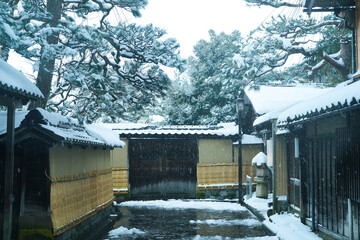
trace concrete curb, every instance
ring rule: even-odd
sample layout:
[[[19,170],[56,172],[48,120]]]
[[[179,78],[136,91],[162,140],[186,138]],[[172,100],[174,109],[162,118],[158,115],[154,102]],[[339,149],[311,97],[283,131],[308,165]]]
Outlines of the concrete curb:
[[[277,235],[262,222],[265,220],[265,217],[257,210],[249,205],[245,203],[243,203],[246,208],[259,219],[262,223],[262,227],[264,228],[268,235],[272,236],[276,236]]]

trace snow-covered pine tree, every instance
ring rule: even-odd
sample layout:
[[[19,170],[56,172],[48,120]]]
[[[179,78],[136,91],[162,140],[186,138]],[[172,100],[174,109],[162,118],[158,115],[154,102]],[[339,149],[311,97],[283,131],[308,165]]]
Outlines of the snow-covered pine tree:
[[[84,121],[91,121],[106,115],[114,119],[124,116],[135,116],[127,113],[133,111],[140,111],[148,104],[153,103],[155,98],[165,95],[169,82],[169,77],[161,70],[161,65],[178,68],[182,71],[185,61],[179,56],[179,45],[175,39],[164,39],[165,31],[151,25],[143,26],[121,22],[112,25],[110,18],[114,12],[120,9],[130,12],[136,17],[140,16],[140,10],[147,5],[147,0],[118,0],[114,1],[90,0],[83,1],[71,0],[22,0],[1,2],[0,12],[1,56],[6,60],[9,50],[13,50],[28,59],[34,62],[34,70],[36,74],[36,83],[45,96],[45,101],[32,103],[31,107],[46,107],[76,117]]]
[[[256,74],[250,81],[273,70],[273,69],[284,66],[287,62],[290,56],[298,54],[304,57],[303,64],[307,64],[306,68],[310,78],[319,73],[327,76],[329,82],[345,81],[351,78],[352,69],[351,68],[351,31],[345,27],[354,23],[344,21],[347,18],[341,18],[334,15],[328,15],[318,20],[311,17],[305,18],[300,15],[294,19],[294,17],[288,18],[284,16],[280,16],[262,25],[256,32],[255,37],[249,39],[249,44],[255,46],[260,45],[270,47],[271,56],[267,56],[270,51],[266,51],[260,58],[264,61],[263,66],[264,73]],[[299,8],[302,12],[303,5],[303,1],[281,0],[245,0],[249,5],[258,6],[266,5],[277,8],[282,7]]]
[[[171,124],[216,124],[220,122],[227,122],[234,121],[236,117],[235,102],[239,89],[244,86],[241,79],[234,79],[231,74],[228,74],[222,70],[227,66],[232,65],[232,59],[235,53],[237,53],[241,47],[242,38],[240,33],[236,31],[228,35],[224,33],[217,34],[212,30],[209,31],[210,41],[200,40],[194,47],[195,56],[189,58],[188,63],[188,67],[189,85],[190,91],[182,85],[175,85],[176,90],[171,91],[177,94],[170,94],[170,98],[167,102],[166,111],[168,116],[167,121]]]
[[[183,97],[176,96],[168,107],[169,123],[206,124],[214,124],[226,121],[236,121],[235,103],[239,90],[247,86],[257,87],[262,84],[280,84],[285,85],[297,82],[306,82],[311,81],[311,77],[319,72],[327,75],[327,81],[331,83],[348,79],[351,67],[350,55],[349,50],[351,35],[347,29],[340,27],[344,20],[329,14],[322,19],[304,18],[288,19],[283,16],[272,19],[253,31],[251,35],[245,39],[235,32],[230,35],[222,33],[218,35],[210,30],[210,41],[201,40],[194,48],[195,57],[189,57],[188,68],[191,85],[193,90],[190,94],[179,89],[178,93],[183,92]],[[299,63],[293,66],[286,67],[289,58],[294,55],[303,57],[298,59]],[[182,106],[183,111],[177,106]]]

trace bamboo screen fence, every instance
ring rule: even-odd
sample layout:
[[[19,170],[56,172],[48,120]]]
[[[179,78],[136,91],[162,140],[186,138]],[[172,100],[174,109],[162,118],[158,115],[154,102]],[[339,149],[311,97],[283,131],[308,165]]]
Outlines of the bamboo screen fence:
[[[238,185],[238,148],[234,147],[231,140],[223,139],[210,139],[208,140],[199,140],[199,162],[197,170],[197,177],[198,185],[201,189],[204,186],[209,187],[213,186],[218,187],[222,185],[222,187],[234,185]],[[251,162],[254,156],[262,150],[262,144],[249,144],[242,146],[242,182],[245,183],[247,175],[254,178],[255,176],[256,169],[252,167]]]
[[[128,168],[126,167],[113,167],[112,169],[113,187],[114,192],[127,192],[128,190]]]
[[[121,140],[125,142],[125,144],[124,148],[116,148],[111,151],[111,161],[112,169],[113,187],[113,191],[116,192],[127,192],[128,190],[128,140],[124,139]]]
[[[50,149],[50,162],[51,176],[49,176],[51,182],[50,205],[52,222],[54,231],[54,235],[58,235],[93,215],[98,211],[106,207],[111,204],[114,198],[112,188],[112,170],[110,166],[110,150],[74,147],[70,149],[63,147],[55,147]],[[66,169],[63,165],[65,161]]]

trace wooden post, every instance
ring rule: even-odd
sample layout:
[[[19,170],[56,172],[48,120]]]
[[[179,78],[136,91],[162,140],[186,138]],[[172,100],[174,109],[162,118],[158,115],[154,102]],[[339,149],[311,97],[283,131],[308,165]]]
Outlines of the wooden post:
[[[277,204],[276,195],[277,191],[276,187],[277,187],[276,181],[277,175],[276,166],[277,168],[276,153],[276,119],[274,120],[272,120],[272,131],[273,147],[272,152],[273,150],[273,210],[277,212]]]
[[[306,220],[307,197],[307,191],[308,193],[307,184],[305,184],[305,181],[308,181],[308,176],[307,171],[308,169],[307,165],[308,161],[308,148],[305,143],[305,137],[301,138],[301,139],[299,147],[300,151],[299,159],[300,161],[300,197],[300,216],[301,222],[305,224]]]
[[[12,106],[8,106],[7,111],[7,122],[6,145],[6,151],[5,174],[4,198],[4,212],[3,235],[3,239],[8,240],[12,239],[12,213],[13,193],[14,171],[14,137],[15,115],[15,108]]]
[[[238,140],[239,144],[238,149],[239,153],[238,154],[238,187],[239,201],[238,201],[242,206],[243,204],[242,186],[242,134],[241,123],[240,114],[239,112],[238,126],[238,130],[239,136]]]
[[[353,234],[353,223],[352,219],[353,221],[352,212],[352,206],[351,201],[352,200],[348,199],[348,213],[349,229],[349,240],[353,240],[354,239]]]

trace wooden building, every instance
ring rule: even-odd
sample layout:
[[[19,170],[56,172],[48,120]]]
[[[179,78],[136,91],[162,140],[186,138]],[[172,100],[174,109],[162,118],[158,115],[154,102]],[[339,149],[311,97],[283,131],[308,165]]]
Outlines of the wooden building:
[[[131,198],[195,198],[197,189],[237,189],[238,179],[237,148],[234,144],[238,137],[238,127],[233,123],[214,126],[154,126],[143,124],[110,124],[106,126],[117,132],[126,144],[125,148],[120,150],[114,149],[112,157],[113,169],[114,191],[129,191]],[[244,166],[243,170],[244,182],[246,175],[253,176],[253,170],[250,166],[253,157],[262,150],[262,140],[246,134],[243,138],[243,152]]]
[[[264,151],[267,155],[268,159],[268,165],[272,171],[273,177],[271,187],[274,199],[280,196],[287,196],[290,191],[294,193],[289,199],[291,200],[290,204],[296,209],[300,208],[299,201],[299,176],[298,171],[294,170],[298,163],[292,159],[288,159],[288,155],[289,151],[294,151],[289,146],[293,146],[292,139],[287,138],[289,131],[284,131],[276,126],[278,116],[285,110],[297,103],[328,92],[331,89],[311,84],[303,84],[305,85],[287,86],[260,86],[258,90],[254,90],[248,89],[246,92],[258,116],[252,124],[258,134],[262,137],[264,145]],[[289,178],[291,182],[288,184]],[[276,207],[276,203],[273,205]]]
[[[18,217],[17,213],[13,211],[13,206],[12,199],[14,195],[13,189],[14,177],[14,147],[15,111],[16,108],[20,108],[31,100],[36,100],[44,97],[43,96],[39,89],[29,80],[22,74],[4,61],[0,59],[0,105],[7,108],[6,117],[7,121],[2,121],[0,124],[0,128],[6,129],[7,133],[5,137],[5,141],[2,158],[0,160],[0,164],[2,173],[0,180],[0,237],[5,240],[16,238],[15,234],[16,230],[14,230],[13,226],[18,221]]]
[[[292,161],[297,162],[294,169],[298,177],[299,188],[297,193],[290,191],[288,197],[296,199],[299,203],[302,221],[310,223],[314,230],[323,230],[331,234],[335,237],[344,236],[353,239],[360,239],[359,219],[360,209],[360,140],[359,136],[360,108],[360,80],[352,83],[346,83],[324,94],[309,100],[301,102],[287,109],[278,116],[278,127],[286,128],[291,132],[288,153],[288,167]],[[291,174],[288,179],[291,188]],[[293,194],[297,194],[294,198]]]
[[[112,148],[124,145],[115,134],[106,129],[101,129],[96,126],[81,126],[74,120],[40,109],[36,110],[17,112],[16,116],[15,151],[15,175],[14,190],[16,198],[14,200],[14,210],[20,216],[17,223],[19,236],[22,240],[28,237],[39,238],[78,239],[95,224],[103,225],[104,217],[108,215],[114,198],[112,188],[112,171],[110,161],[110,152]],[[4,144],[1,140],[1,153],[4,149]],[[4,154],[0,154],[1,159]],[[113,138],[109,137],[113,134]]]

